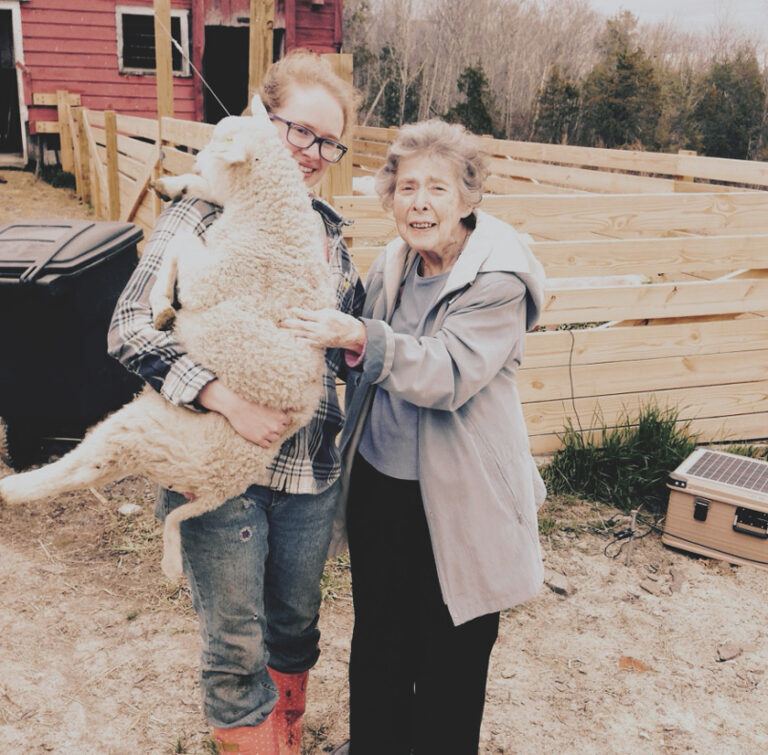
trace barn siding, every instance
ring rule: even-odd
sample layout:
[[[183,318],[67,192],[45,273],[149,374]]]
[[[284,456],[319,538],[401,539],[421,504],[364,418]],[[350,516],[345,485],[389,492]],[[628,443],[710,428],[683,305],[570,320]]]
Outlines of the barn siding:
[[[340,20],[342,0],[325,0],[325,4],[316,6],[308,0],[295,0],[295,47],[303,47],[321,53],[335,53],[340,51],[342,41]]]
[[[154,75],[121,74],[118,69],[116,15],[116,5],[152,7],[152,0],[31,0],[21,5],[21,17],[28,85],[24,90],[29,110],[30,132],[35,133],[35,122],[57,120],[56,110],[32,105],[32,93],[45,93],[63,89],[80,94],[83,106],[99,110],[114,109],[122,113],[148,117],[156,116],[156,88]],[[177,117],[194,119],[194,83],[191,77],[174,76],[174,107]],[[172,0],[173,9],[191,10],[191,0]]]
[[[113,109],[123,113],[147,117],[156,116],[156,88],[154,75],[120,74],[118,67],[115,6],[152,7],[152,0],[30,0],[20,5],[26,67],[25,76],[25,94],[29,111],[30,132],[35,133],[36,122],[57,120],[56,109],[32,105],[33,93],[48,93],[63,89],[80,94],[83,106],[98,110]],[[310,0],[286,0],[287,48],[303,47],[319,52],[338,52],[342,41],[341,18],[342,0],[326,0],[322,6],[313,6]],[[250,13],[250,0],[172,0],[172,8],[190,11],[189,27],[193,62],[200,69],[202,57],[200,39],[203,30],[199,18],[194,18],[194,12],[204,15],[204,24],[237,25]],[[201,84],[192,77],[174,76],[174,110],[177,117],[197,120],[202,117]]]

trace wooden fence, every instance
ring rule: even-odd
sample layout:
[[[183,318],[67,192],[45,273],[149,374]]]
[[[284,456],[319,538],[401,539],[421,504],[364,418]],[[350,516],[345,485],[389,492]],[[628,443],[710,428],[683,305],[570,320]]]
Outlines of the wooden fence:
[[[703,157],[682,149],[678,154],[657,153],[634,150],[603,149],[484,138],[484,148],[489,157],[490,173],[485,191],[498,194],[541,194],[588,192],[599,193],[651,193],[728,191],[734,188],[768,188],[768,164],[763,162]],[[397,133],[397,128],[357,128],[353,146],[353,175],[358,176],[370,175],[382,165],[389,144]]]
[[[768,196],[768,192],[739,189],[739,185],[768,186],[767,164],[673,155],[646,155],[647,164],[639,163],[639,153],[511,143],[508,151],[526,149],[549,158],[553,148],[574,160],[590,153],[592,167],[581,167],[593,181],[591,192],[510,179],[535,191],[485,195],[482,207],[527,234],[550,279],[539,331],[526,336],[526,357],[518,379],[534,453],[557,450],[566,421],[589,434],[653,399],[661,406],[674,406],[704,441],[744,440],[768,437]],[[196,152],[208,141],[212,126],[163,117],[162,141],[158,144],[158,121],[87,110],[69,105],[67,115],[78,194],[91,202],[100,217],[132,220],[149,233],[162,206],[148,186],[154,175],[189,171]],[[393,219],[374,197],[336,196],[336,208],[354,224],[347,229],[347,241],[362,273],[396,232]],[[634,193],[596,193],[599,179],[633,182]],[[354,172],[375,167],[364,153],[354,151]],[[565,168],[557,180],[566,185],[573,178],[585,186],[582,175]],[[355,147],[371,135],[371,129],[359,129]],[[633,173],[605,172],[600,162],[619,172],[621,163]],[[652,168],[653,176],[638,176],[641,167]],[[698,191],[681,191],[681,184],[694,184]],[[711,191],[714,179],[730,184]],[[668,177],[685,172],[693,181]],[[635,184],[634,179],[661,183]]]
[[[518,378],[533,451],[541,454],[560,447],[559,435],[568,421],[590,435],[597,428],[615,426],[619,418],[653,399],[662,407],[677,407],[681,421],[691,421],[692,428],[706,441],[757,439],[768,435],[768,323],[763,313],[768,312],[768,192],[748,192],[609,195],[486,195],[481,207],[531,236],[531,248],[547,270],[548,287],[539,331],[527,336],[524,363]],[[337,197],[337,207],[345,217],[354,221],[348,239],[359,268],[366,269],[385,241],[395,236],[394,221],[372,197]],[[628,281],[616,276],[638,276]]]

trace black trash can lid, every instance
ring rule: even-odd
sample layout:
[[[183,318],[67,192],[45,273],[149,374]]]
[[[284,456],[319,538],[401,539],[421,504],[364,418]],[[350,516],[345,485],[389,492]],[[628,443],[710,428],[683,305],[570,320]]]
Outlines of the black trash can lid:
[[[41,221],[17,222],[0,227],[0,284],[48,284],[62,276],[75,275],[138,243],[143,237],[143,231],[132,223],[74,220]]]

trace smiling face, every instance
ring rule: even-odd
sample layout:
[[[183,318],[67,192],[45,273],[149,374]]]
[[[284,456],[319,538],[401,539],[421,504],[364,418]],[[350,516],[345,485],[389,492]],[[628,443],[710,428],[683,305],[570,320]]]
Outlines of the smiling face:
[[[341,106],[331,94],[323,87],[294,85],[288,92],[281,106],[273,110],[274,114],[284,119],[309,128],[318,136],[340,141],[344,128],[344,113]],[[288,125],[275,120],[275,125],[285,145],[299,165],[303,175],[305,184],[309,188],[316,186],[322,179],[330,164],[320,157],[318,143],[303,149],[288,143],[287,138]]]
[[[398,167],[393,202],[393,213],[399,234],[411,248],[419,252],[428,252],[440,258],[458,251],[466,235],[466,231],[460,220],[473,211],[464,201],[459,188],[456,167],[445,158],[423,154],[401,159]]]

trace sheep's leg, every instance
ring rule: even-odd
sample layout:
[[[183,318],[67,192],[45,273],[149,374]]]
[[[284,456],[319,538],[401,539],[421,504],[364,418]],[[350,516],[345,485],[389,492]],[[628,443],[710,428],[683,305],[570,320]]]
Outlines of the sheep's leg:
[[[93,448],[84,448],[85,440],[79,446],[55,462],[38,469],[8,476],[0,479],[0,504],[13,505],[40,500],[71,491],[100,486],[129,475],[131,472],[120,464],[119,454],[113,454],[111,448],[95,456]]]
[[[201,176],[196,174],[184,174],[177,176],[166,176],[156,179],[153,183],[154,190],[165,200],[173,201],[186,196],[196,197],[215,204],[223,204],[220,200],[214,197],[209,182]]]
[[[217,495],[208,493],[201,495],[188,503],[182,505],[170,512],[165,519],[163,535],[163,555],[161,564],[163,572],[170,581],[177,581],[183,575],[180,527],[181,522],[203,514],[216,508],[227,500]]]
[[[156,276],[156,281],[150,292],[149,301],[152,312],[154,327],[158,330],[165,330],[171,327],[177,315],[172,303],[174,296],[178,265],[178,248],[173,244],[169,244],[164,253],[162,261]]]
[[[11,475],[0,479],[0,504],[13,505],[45,499],[66,492],[102,485],[140,471],[136,469],[136,457],[126,445],[124,434],[124,414],[134,406],[134,402],[108,418],[91,430],[77,447],[55,462],[35,470]]]

